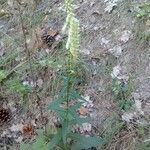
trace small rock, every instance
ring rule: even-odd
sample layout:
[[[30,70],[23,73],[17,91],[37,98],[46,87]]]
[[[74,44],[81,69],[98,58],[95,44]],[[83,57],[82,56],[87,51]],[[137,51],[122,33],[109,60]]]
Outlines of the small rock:
[[[107,5],[105,9],[104,8],[105,12],[111,13],[113,10],[117,5],[116,3],[110,2],[108,3],[107,4]]]
[[[121,69],[120,65],[118,65],[114,67],[112,72],[111,75],[111,76],[113,79],[119,77],[117,76],[121,73]]]
[[[87,132],[91,132],[92,128],[92,125],[89,123],[83,123],[82,126],[84,131]]]
[[[16,139],[14,140],[18,143],[21,143],[23,141],[23,137],[21,136],[20,136]]]
[[[121,57],[122,51],[122,47],[120,46],[117,46],[113,47],[113,48],[108,50],[108,52],[109,52],[114,55],[114,56],[118,58],[120,55]]]
[[[93,7],[95,3],[95,1],[93,1],[90,3],[90,7]]]
[[[22,123],[20,124],[15,124],[17,125],[13,124],[10,128],[10,130],[13,132],[17,132],[22,130],[23,124]]]
[[[90,55],[90,50],[86,49],[81,49],[80,52],[85,55]]]
[[[144,112],[142,110],[142,104],[140,100],[135,100],[135,106],[137,111],[142,115],[144,115]]]
[[[106,39],[107,38],[102,38],[101,41],[101,45],[105,45],[104,44],[106,45],[111,41]]]
[[[124,43],[128,42],[131,36],[131,32],[128,30],[124,30],[126,31],[123,31],[121,36],[119,40],[120,41]]]
[[[94,15],[93,14],[90,18],[90,22],[93,23],[97,22],[96,21],[96,19]]]
[[[32,81],[23,81],[23,85],[26,86],[32,87],[36,87],[36,83]]]
[[[11,7],[13,7],[14,3],[15,2],[11,0],[7,0],[8,5]]]
[[[98,28],[100,27],[96,26],[93,28],[95,32],[96,31],[100,29]]]
[[[129,122],[134,119],[134,114],[133,113],[129,113],[125,112],[122,116],[122,120],[128,122]]]

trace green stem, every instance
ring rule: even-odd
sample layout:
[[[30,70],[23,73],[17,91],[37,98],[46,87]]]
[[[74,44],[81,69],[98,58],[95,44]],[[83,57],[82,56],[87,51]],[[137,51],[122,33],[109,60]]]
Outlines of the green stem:
[[[70,91],[72,87],[72,73],[71,75],[72,67],[71,58],[71,54],[68,54],[66,57],[67,62],[65,63],[67,63],[66,67],[66,71],[67,83],[66,90],[65,94],[66,92],[65,97],[66,107],[66,111],[64,120],[66,125],[67,125],[68,128],[69,126],[69,119],[68,121],[69,107],[70,95]],[[66,146],[67,141],[67,137],[66,137],[64,145],[64,146],[67,150],[67,144]]]

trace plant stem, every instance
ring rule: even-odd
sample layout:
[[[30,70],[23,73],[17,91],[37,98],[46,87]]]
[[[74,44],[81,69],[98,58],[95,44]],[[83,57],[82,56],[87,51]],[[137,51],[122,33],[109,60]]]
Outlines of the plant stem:
[[[33,74],[34,76],[31,63],[31,55],[29,50],[28,47],[27,41],[26,32],[23,19],[22,16],[21,7],[20,9],[21,6],[19,5],[21,5],[19,1],[17,0],[16,1],[18,4],[18,9],[21,26],[21,29],[23,34],[24,44],[25,51],[27,55],[26,58],[27,59],[29,59],[29,64],[32,77],[33,78],[34,77]]]

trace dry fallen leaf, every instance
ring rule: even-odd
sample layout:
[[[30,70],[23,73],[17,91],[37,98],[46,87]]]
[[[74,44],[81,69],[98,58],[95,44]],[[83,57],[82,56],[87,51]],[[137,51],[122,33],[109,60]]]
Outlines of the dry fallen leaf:
[[[80,115],[81,115],[85,116],[88,112],[88,111],[85,107],[81,106],[78,110]]]
[[[147,27],[150,27],[150,20],[147,20],[145,24]]]
[[[48,15],[46,15],[43,20],[43,21],[47,21],[48,19]]]
[[[38,87],[40,87],[41,88],[43,84],[43,80],[42,79],[38,79],[37,82]]]
[[[30,49],[37,49],[43,47],[44,43],[43,43],[41,38],[43,31],[42,29],[38,27],[38,28],[33,31],[31,41],[30,39],[30,43],[28,43],[29,50]]]
[[[29,123],[28,124],[24,124],[22,127],[22,130],[21,131],[24,136],[29,136],[33,135],[34,131],[33,125]]]

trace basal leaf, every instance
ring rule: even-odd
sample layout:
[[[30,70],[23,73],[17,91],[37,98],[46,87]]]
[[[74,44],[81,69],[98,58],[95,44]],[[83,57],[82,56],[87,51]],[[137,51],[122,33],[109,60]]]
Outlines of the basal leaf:
[[[60,143],[62,135],[61,137],[61,135],[62,133],[60,129],[56,135],[54,135],[54,136],[50,143],[48,143],[47,148],[47,150],[54,150],[55,147]]]
[[[67,140],[67,135],[70,131],[70,121],[69,123],[66,119],[62,124],[62,133],[63,143],[66,144]]]
[[[87,149],[93,147],[97,147],[97,146],[102,144],[103,142],[101,138],[97,136],[93,137],[86,137],[83,135],[78,134],[74,134],[72,137],[76,142],[73,144],[71,150],[76,150]]]
[[[7,72],[3,70],[0,70],[0,82],[7,77]]]

